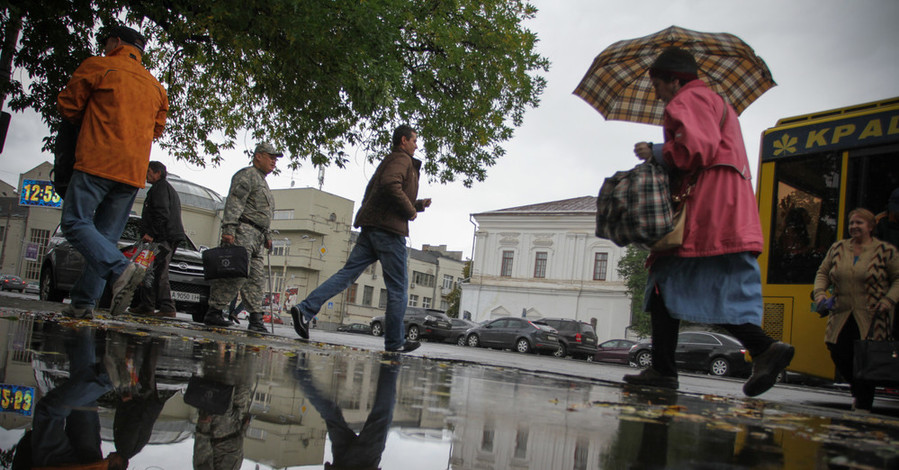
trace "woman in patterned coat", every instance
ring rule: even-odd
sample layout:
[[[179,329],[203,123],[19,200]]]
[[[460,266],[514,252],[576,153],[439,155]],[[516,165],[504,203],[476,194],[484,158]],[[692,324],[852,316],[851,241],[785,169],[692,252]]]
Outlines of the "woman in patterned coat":
[[[832,245],[817,272],[813,294],[816,302],[822,302],[827,299],[826,291],[832,287],[836,298],[833,310],[827,320],[825,340],[833,361],[841,376],[849,382],[855,410],[870,411],[873,405],[875,383],[853,380],[853,347],[855,341],[869,337],[876,340],[886,339],[893,319],[893,309],[899,297],[899,253],[895,247],[872,236],[875,220],[874,214],[867,209],[859,208],[849,212],[849,232],[850,238],[838,241]]]

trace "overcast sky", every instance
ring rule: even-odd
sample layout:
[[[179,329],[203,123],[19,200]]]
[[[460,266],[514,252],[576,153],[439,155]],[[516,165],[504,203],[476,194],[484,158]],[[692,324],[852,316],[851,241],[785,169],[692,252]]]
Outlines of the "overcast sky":
[[[634,166],[633,143],[643,140],[662,141],[660,127],[606,120],[572,92],[598,53],[617,40],[644,36],[673,25],[704,32],[729,32],[742,38],[766,61],[778,85],[765,93],[740,116],[749,158],[755,170],[761,133],[784,117],[899,96],[899,0],[761,0],[753,1],[642,0],[630,1],[581,0],[534,0],[540,12],[525,25],[539,36],[538,52],[552,61],[540,107],[527,111],[523,124],[505,146],[508,154],[489,170],[487,180],[468,189],[458,183],[443,185],[428,182],[423,176],[419,197],[431,197],[434,204],[411,225],[410,246],[445,244],[470,258],[474,228],[469,214],[590,195],[595,196],[605,176]],[[40,152],[41,138],[49,133],[35,114],[14,114],[4,151],[0,158],[0,179],[16,186],[19,174],[52,157]],[[203,169],[176,162],[157,148],[150,158],[164,162],[173,173],[226,195],[231,175],[248,163],[241,151],[255,147],[248,136],[241,149],[225,156],[227,163],[216,169]],[[361,153],[348,169],[328,168],[322,190],[359,202],[374,167],[364,163]],[[296,171],[268,177],[271,189],[318,186],[318,172],[308,164]]]

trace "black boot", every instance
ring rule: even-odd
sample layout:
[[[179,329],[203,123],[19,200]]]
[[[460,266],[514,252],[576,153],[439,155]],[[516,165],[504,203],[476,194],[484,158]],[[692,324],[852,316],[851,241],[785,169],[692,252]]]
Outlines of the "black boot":
[[[263,321],[263,313],[250,313],[249,318],[248,331],[251,331],[265,333],[270,332],[267,330]]]
[[[233,323],[224,317],[224,313],[221,309],[210,308],[205,315],[203,323],[208,326],[230,327]]]

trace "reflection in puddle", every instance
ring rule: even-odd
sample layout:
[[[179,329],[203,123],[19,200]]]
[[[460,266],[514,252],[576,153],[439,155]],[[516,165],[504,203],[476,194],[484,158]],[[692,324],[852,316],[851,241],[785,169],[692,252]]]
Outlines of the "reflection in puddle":
[[[130,468],[326,468],[443,469],[744,468],[899,468],[899,424],[896,419],[831,413],[814,415],[761,400],[731,399],[610,386],[487,366],[459,364],[296,341],[254,341],[244,335],[221,334],[197,329],[158,328],[110,322],[62,322],[23,314],[0,322],[0,340],[5,341],[2,382],[18,390],[35,389],[34,414],[6,407],[0,418],[0,464],[9,469],[16,449],[24,457],[25,430],[33,429],[32,458],[41,464],[85,462],[109,457],[114,452],[130,460]],[[77,433],[68,433],[58,425],[66,420]]]

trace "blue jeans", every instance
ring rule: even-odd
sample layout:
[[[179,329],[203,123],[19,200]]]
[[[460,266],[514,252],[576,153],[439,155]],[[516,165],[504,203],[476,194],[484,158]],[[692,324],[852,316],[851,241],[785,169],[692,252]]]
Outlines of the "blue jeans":
[[[61,385],[51,390],[36,404],[33,417],[32,452],[34,466],[43,466],[97,462],[102,459],[100,432],[101,428],[97,407],[97,399],[113,388],[106,373],[101,371],[97,363],[93,330],[88,328],[82,328],[77,330],[67,331],[65,343],[69,364],[70,378]]]
[[[366,268],[375,262],[380,260],[388,298],[385,315],[385,349],[394,350],[402,348],[405,343],[405,334],[403,322],[407,301],[407,278],[405,237],[378,229],[363,227],[355,245],[343,267],[331,277],[314,290],[297,306],[307,321],[317,315],[324,303],[350,286]]]
[[[388,363],[381,362],[373,405],[360,433],[356,434],[345,421],[342,410],[334,400],[316,387],[308,370],[304,368],[295,369],[295,376],[305,396],[325,421],[329,436],[331,440],[334,466],[344,468],[377,468],[384,451],[395,407],[399,364],[394,362]]]
[[[62,209],[61,226],[67,240],[81,253],[85,261],[84,268],[81,275],[72,288],[70,295],[73,305],[80,308],[96,306],[96,301],[101,296],[106,280],[115,281],[128,265],[130,261],[122,255],[117,245],[128,219],[138,189],[132,186],[81,172],[76,170],[72,177]]]

